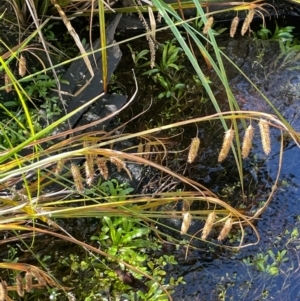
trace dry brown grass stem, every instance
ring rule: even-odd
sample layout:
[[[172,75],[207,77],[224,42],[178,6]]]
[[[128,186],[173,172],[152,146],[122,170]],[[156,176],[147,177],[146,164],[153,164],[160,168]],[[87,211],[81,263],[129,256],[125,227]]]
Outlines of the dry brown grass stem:
[[[214,21],[214,19],[211,15],[211,17],[209,17],[205,25],[203,30],[203,34],[207,34],[209,30],[209,28],[210,30],[212,26]]]
[[[230,30],[230,37],[232,37],[233,38],[237,30],[238,24],[239,24],[239,20],[240,20],[238,16],[237,16],[232,20]]]
[[[261,137],[262,144],[264,152],[267,156],[270,153],[271,149],[271,145],[270,130],[269,125],[267,121],[263,119],[261,119],[259,123],[259,125]]]
[[[221,150],[220,151],[218,159],[218,162],[222,162],[227,156],[229,152],[234,135],[234,131],[233,129],[229,129],[229,130],[225,132],[225,134]]]
[[[79,168],[78,167],[78,166],[73,163],[71,165],[71,171],[74,181],[75,186],[77,191],[81,193],[84,191],[83,183]]]
[[[97,157],[99,158],[96,159],[96,163],[100,173],[105,180],[108,180],[109,173],[108,171],[107,164],[107,160],[102,158]]]
[[[253,20],[255,14],[255,10],[254,9],[250,9],[243,23],[243,25],[241,31],[241,35],[244,36],[244,35],[248,30],[250,26],[250,25]]]
[[[30,272],[26,272],[25,277],[25,288],[26,292],[30,292],[32,288],[32,274]]]
[[[247,127],[245,133],[242,146],[242,157],[243,159],[247,158],[249,154],[252,147],[252,143],[254,134],[254,129],[251,124]]]
[[[195,159],[198,153],[198,152],[200,145],[200,140],[197,136],[196,138],[193,138],[190,146],[188,157],[188,163],[192,163]]]
[[[25,76],[26,72],[26,61],[25,57],[21,54],[21,55],[19,59],[19,74],[21,77]]]
[[[17,292],[20,297],[23,297],[24,295],[23,280],[23,279],[21,275],[22,274],[18,274],[16,277],[16,280]]]
[[[187,233],[188,230],[190,226],[192,219],[192,215],[188,212],[183,212],[182,215],[183,219],[181,227],[181,232],[180,232],[182,235]]]
[[[219,240],[217,241],[221,241],[225,239],[228,235],[232,227],[232,222],[233,224],[232,218],[228,218],[225,223],[217,239]]]
[[[204,226],[202,234],[201,239],[205,240],[209,234],[215,221],[216,217],[216,216],[215,212],[211,212],[213,213],[208,214],[208,216],[206,220],[205,226]]]

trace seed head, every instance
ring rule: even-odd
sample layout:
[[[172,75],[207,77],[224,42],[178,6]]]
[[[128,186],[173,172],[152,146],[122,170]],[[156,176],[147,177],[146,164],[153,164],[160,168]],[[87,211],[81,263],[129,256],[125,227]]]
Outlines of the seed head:
[[[71,171],[73,178],[75,186],[78,192],[82,193],[84,190],[82,178],[78,166],[73,163],[71,165]]]
[[[232,20],[230,30],[230,37],[232,37],[233,38],[236,32],[239,22],[239,17],[237,16]]]
[[[61,172],[64,166],[65,161],[64,159],[60,159],[57,163],[55,170],[55,175],[59,175]]]
[[[39,271],[35,270],[36,269],[31,269],[31,273],[33,277],[35,277],[38,281],[38,283],[44,286],[48,285],[47,284],[46,280],[44,278]]]
[[[32,288],[32,274],[30,272],[26,272],[25,277],[25,288],[26,292],[30,292]]]
[[[95,173],[94,168],[94,156],[92,155],[86,155],[85,169],[86,177],[87,184],[90,186],[92,185]]]
[[[204,226],[201,239],[205,240],[209,234],[212,228],[214,222],[216,218],[216,216],[215,212],[211,212],[213,213],[208,214],[208,216],[206,220],[206,222]]]
[[[225,134],[221,150],[220,151],[218,159],[218,162],[222,162],[227,156],[229,152],[234,135],[234,131],[233,129],[229,129],[229,130],[225,132]]]
[[[192,215],[188,212],[183,212],[182,215],[183,219],[181,227],[181,232],[180,232],[182,235],[187,233],[188,230],[190,226],[192,219]]]
[[[251,124],[247,127],[245,133],[242,146],[242,155],[243,159],[247,158],[250,152],[252,146],[252,142],[254,134],[254,129]]]
[[[144,146],[143,143],[139,143],[137,147],[137,153],[142,153],[143,151]]]
[[[23,297],[24,295],[23,280],[23,279],[21,275],[22,274],[18,274],[16,277],[16,280],[17,292],[20,297]]]
[[[106,162],[107,162],[106,158],[104,161],[103,158],[97,158],[96,163],[100,173],[105,180],[107,180],[109,175],[107,166]]]
[[[146,143],[145,146],[144,153],[145,151],[144,158],[148,160],[150,157],[151,148],[151,144],[150,143]]]
[[[188,157],[188,163],[192,163],[195,159],[197,155],[200,145],[200,140],[197,136],[196,138],[193,138],[190,146]]]
[[[6,281],[1,280],[0,285],[0,301],[5,301],[7,298],[7,285]]]
[[[5,89],[6,93],[8,93],[12,90],[12,86],[11,81],[8,75],[5,73],[4,77],[5,85]]]
[[[124,160],[123,162],[120,158],[116,157],[110,157],[110,159],[111,163],[115,165],[117,167],[117,171],[119,172],[123,169],[126,169],[126,164],[125,166]]]
[[[244,35],[248,30],[255,14],[255,10],[254,9],[250,9],[243,23],[243,25],[241,31],[241,35],[244,36]]]
[[[214,21],[214,19],[212,16],[208,18],[207,22],[204,27],[203,32],[203,34],[207,34],[209,30],[209,28],[210,30],[212,26]]]
[[[271,144],[270,131],[268,122],[265,120],[261,119],[259,123],[259,125],[261,137],[262,144],[264,152],[267,156],[270,153],[271,149]]]
[[[26,73],[26,61],[25,57],[21,54],[20,58],[19,59],[19,74],[22,78]]]
[[[221,241],[225,239],[228,235],[232,227],[232,218],[228,218],[225,223],[217,239],[219,240],[217,241]]]

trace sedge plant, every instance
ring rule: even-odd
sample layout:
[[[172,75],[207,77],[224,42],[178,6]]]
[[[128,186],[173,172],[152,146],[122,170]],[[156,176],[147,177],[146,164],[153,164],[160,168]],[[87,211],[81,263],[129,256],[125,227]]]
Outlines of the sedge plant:
[[[189,239],[185,249],[193,248],[193,240],[204,241],[212,245],[218,246],[218,242],[209,240],[211,229],[216,228],[218,232],[217,241],[224,241],[229,233],[236,227],[240,229],[240,243],[235,246],[228,245],[228,249],[239,249],[254,244],[245,243],[245,227],[251,227],[259,243],[259,234],[253,222],[262,214],[269,204],[276,189],[282,164],[283,144],[283,134],[288,133],[298,146],[298,133],[294,131],[275,109],[275,115],[252,111],[241,111],[230,88],[223,63],[224,55],[218,47],[215,37],[208,29],[206,35],[199,34],[169,6],[160,1],[154,0],[153,4],[163,17],[192,64],[199,79],[216,110],[215,114],[184,120],[134,133],[101,131],[88,132],[89,127],[102,123],[103,118],[90,124],[52,135],[54,129],[78,112],[94,103],[102,94],[88,101],[73,111],[41,129],[35,128],[33,118],[29,105],[31,98],[22,85],[22,80],[15,77],[8,64],[16,59],[32,37],[28,38],[17,49],[12,49],[7,57],[0,57],[0,68],[8,77],[10,82],[1,88],[13,87],[25,117],[27,135],[17,144],[5,133],[3,124],[1,130],[7,142],[7,146],[0,152],[0,187],[8,193],[0,198],[2,203],[0,230],[12,232],[16,238],[22,241],[22,235],[30,237],[33,245],[37,234],[52,236],[76,245],[90,254],[103,258],[103,263],[99,268],[118,271],[117,275],[122,276],[128,270],[135,279],[148,279],[147,289],[140,289],[138,295],[141,300],[172,300],[168,287],[164,286],[162,274],[156,273],[153,263],[148,269],[139,265],[138,256],[144,257],[133,248],[142,247],[150,232],[156,234],[159,239],[164,240],[164,232],[156,228],[155,224],[163,227],[162,219],[175,218],[181,221],[181,229],[174,229]],[[243,188],[243,160],[252,148],[253,133],[245,125],[249,123],[259,126],[264,153],[268,156],[271,146],[270,127],[278,129],[281,137],[281,145],[278,166],[278,174],[267,201],[257,212],[250,216],[244,211],[233,207],[203,185],[169,168],[167,158],[171,145],[161,135],[171,129],[184,127],[193,124],[201,125],[213,121],[220,121],[225,131],[224,140],[220,143],[219,162],[226,160],[229,152],[233,152]],[[133,177],[128,166],[129,162],[148,167],[185,185],[185,190],[159,191],[154,194],[133,194],[128,187],[120,189],[116,183],[110,179],[110,167],[114,166],[119,173],[125,173],[129,179]],[[12,291],[51,286],[63,291],[69,289],[62,285],[45,265],[39,267],[25,263],[1,262],[0,268],[22,272],[27,279],[16,280],[16,284],[0,282],[6,297]],[[217,74],[225,89],[228,100],[228,111],[223,112],[203,72],[177,27],[179,24],[183,26]],[[60,221],[65,219],[94,218],[101,220],[102,231],[97,235],[93,235],[91,239],[104,246],[105,250],[76,238],[60,225]],[[187,154],[188,164],[192,164],[201,146],[200,141],[195,138],[192,143]],[[206,223],[196,234],[189,234],[189,228],[192,220],[200,220]],[[176,204],[180,199],[183,203],[182,210],[157,210],[164,205]],[[198,10],[198,18],[203,18],[204,23],[209,22],[199,2],[192,3]],[[259,0],[233,9],[238,10],[259,8]],[[17,116],[2,106],[12,119],[22,128],[25,126],[18,121]],[[242,144],[238,124],[243,124],[246,130]],[[202,39],[206,41],[214,51],[216,59],[212,57]],[[132,144],[117,149],[113,146],[129,140]],[[93,51],[103,51],[107,48],[103,37],[101,48]],[[104,6],[100,5],[102,12],[98,13],[103,23]],[[110,118],[122,112],[123,108],[105,118]],[[194,210],[191,205],[196,203],[203,209]],[[83,52],[74,59],[84,58],[87,54]],[[30,287],[30,277],[38,280]],[[54,7],[61,6],[58,1],[53,1]],[[38,34],[41,29],[38,25],[34,35]],[[42,72],[38,72],[28,77],[38,76]],[[131,106],[133,98],[124,107]],[[69,25],[68,20],[64,19],[65,25]],[[56,66],[51,65],[50,70],[54,70]],[[121,272],[114,267],[121,267]],[[137,243],[132,246],[129,241]],[[79,134],[84,129],[88,131]],[[174,239],[173,243],[180,243]],[[103,66],[105,72],[105,60]]]

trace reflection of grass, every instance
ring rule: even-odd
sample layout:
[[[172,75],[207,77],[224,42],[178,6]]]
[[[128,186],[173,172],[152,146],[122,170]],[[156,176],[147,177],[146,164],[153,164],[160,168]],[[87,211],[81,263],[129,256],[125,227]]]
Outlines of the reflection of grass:
[[[237,168],[239,172],[241,189],[243,194],[243,176],[242,149],[238,124],[263,122],[267,127],[272,126],[289,133],[294,140],[295,133],[282,117],[258,112],[248,112],[240,111],[227,79],[222,53],[218,47],[214,34],[209,29],[207,37],[197,31],[188,23],[182,20],[177,13],[164,3],[154,0],[154,4],[164,18],[184,52],[194,67],[197,77],[216,110],[215,114],[175,122],[171,124],[164,123],[159,127],[135,133],[95,131],[91,133],[77,134],[82,128],[71,129],[65,132],[50,136],[51,132],[73,115],[93,104],[100,96],[86,101],[82,106],[42,129],[38,128],[29,104],[35,104],[29,91],[21,84],[30,78],[38,80],[42,71],[18,79],[10,69],[8,62],[15,62],[28,43],[39,34],[40,27],[16,49],[12,48],[8,57],[0,57],[1,71],[5,72],[14,91],[24,118],[20,123],[17,113],[2,105],[2,109],[7,112],[11,120],[22,130],[26,129],[26,135],[19,140],[14,140],[3,131],[7,145],[0,155],[0,189],[8,191],[8,195],[0,198],[2,203],[0,230],[9,231],[30,251],[30,246],[25,243],[23,237],[31,237],[34,245],[35,234],[50,235],[77,245],[87,252],[88,260],[79,262],[75,255],[66,264],[73,266],[73,272],[82,272],[87,265],[93,267],[98,263],[94,258],[101,258],[100,268],[111,279],[118,281],[114,271],[120,268],[129,270],[138,279],[146,277],[149,293],[139,292],[140,300],[164,300],[170,297],[167,289],[163,286],[164,272],[157,264],[175,258],[160,256],[157,260],[147,261],[147,266],[142,264],[148,257],[142,252],[150,238],[150,231],[162,240],[163,234],[155,227],[162,218],[189,219],[183,232],[188,231],[190,220],[204,220],[213,212],[217,215],[210,226],[220,229],[225,225],[230,230],[232,226],[240,228],[239,246],[233,249],[245,247],[244,238],[244,226],[250,226],[256,234],[259,242],[259,234],[251,221],[259,216],[268,205],[276,188],[276,181],[270,196],[263,208],[252,216],[246,216],[244,211],[235,209],[229,204],[220,199],[209,189],[172,169],[168,163],[168,152],[172,151],[171,139],[162,139],[163,133],[171,129],[184,127],[195,123],[199,125],[216,120],[221,122],[230,139],[224,138],[223,147],[221,141],[216,141],[217,147],[233,152]],[[100,181],[96,184],[96,178],[106,177],[104,172],[99,171],[99,160],[103,163],[115,166],[119,173],[125,173],[129,178],[133,176],[127,165],[129,161],[141,166],[147,166],[185,186],[185,190],[162,192],[158,188],[155,195],[130,195],[131,191],[122,184],[115,181]],[[228,112],[222,112],[217,99],[204,71],[200,67],[190,47],[183,38],[182,33],[178,30],[174,20],[182,25],[201,52],[206,61],[208,67],[213,68],[225,90],[228,101]],[[59,219],[84,218],[98,218],[101,222],[101,231],[91,238],[104,248],[79,240],[59,225]],[[28,264],[8,262],[3,263],[0,267],[17,271],[22,271],[22,275],[36,271],[52,286],[64,289],[49,273]],[[169,43],[164,50],[162,62],[153,72],[164,72],[169,65],[179,73],[180,69],[171,55],[177,56],[180,48]],[[170,78],[166,86],[163,80],[158,81],[167,90],[163,96],[174,96],[174,92],[179,93]],[[105,47],[104,28],[104,6],[100,4],[102,47],[94,51],[104,51]],[[182,211],[157,209],[168,204],[174,205],[181,201],[184,205]],[[206,24],[207,16],[197,0],[193,4]],[[186,234],[190,241],[199,240],[203,229],[199,229],[200,236]],[[256,2],[244,4],[241,10],[256,7]],[[153,239],[154,245],[151,251],[158,249],[159,239]],[[278,174],[281,166],[283,142],[281,142],[279,169]],[[44,262],[38,262],[45,271],[49,268]],[[114,145],[125,143],[129,143],[117,150]],[[197,202],[202,210],[192,209]],[[76,59],[85,57],[84,51]],[[45,287],[40,283],[36,283],[36,287]],[[176,98],[180,105],[181,94]],[[57,165],[63,168],[59,174]],[[52,66],[46,71],[53,70],[56,66]],[[119,280],[118,284],[125,290],[123,285]],[[69,20],[64,19],[66,25],[69,25]],[[93,125],[103,122],[99,119]],[[226,160],[226,156],[222,156],[221,161]],[[180,243],[174,239],[172,243]],[[103,67],[105,77],[105,66],[104,62]],[[213,246],[219,244],[210,242]]]

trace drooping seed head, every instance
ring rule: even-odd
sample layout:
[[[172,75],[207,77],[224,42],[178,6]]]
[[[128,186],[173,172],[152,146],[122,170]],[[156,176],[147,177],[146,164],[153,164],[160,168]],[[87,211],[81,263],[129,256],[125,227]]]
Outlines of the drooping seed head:
[[[181,232],[179,232],[183,235],[184,234],[186,234],[190,226],[192,219],[192,215],[188,212],[183,212],[182,215],[183,221],[182,219]]]
[[[203,30],[203,34],[207,34],[209,30],[209,28],[210,30],[212,26],[214,21],[214,19],[211,15],[211,17],[209,17],[205,25]]]
[[[230,30],[230,37],[232,37],[233,38],[237,30],[237,29],[239,22],[239,17],[237,16],[232,20]]]
[[[26,61],[25,57],[21,54],[21,55],[19,59],[19,74],[21,77],[25,76],[26,72]]]
[[[197,136],[196,138],[193,138],[190,146],[188,157],[188,163],[192,163],[195,159],[198,153],[198,152],[200,145],[200,140]]]
[[[241,35],[244,36],[244,35],[248,30],[250,26],[250,25],[253,20],[255,14],[255,10],[254,9],[250,9],[243,23],[243,25],[241,31]]]
[[[151,148],[151,144],[150,143],[146,143],[145,146],[144,153],[145,151],[144,158],[148,160],[150,157]]]
[[[111,163],[115,165],[117,167],[117,171],[120,172],[121,170],[126,168],[126,166],[124,162],[124,160],[123,162],[120,158],[116,157],[110,157],[110,159]]]
[[[249,154],[252,147],[252,143],[254,134],[254,129],[251,124],[247,127],[245,133],[242,146],[242,157],[243,159],[247,158]]]
[[[44,278],[41,273],[38,270],[32,269],[30,271],[33,277],[35,277],[40,285],[46,286],[47,284],[46,280]]]
[[[73,178],[75,186],[78,192],[82,193],[84,190],[82,178],[78,166],[73,163],[71,165],[71,171]]]
[[[91,186],[93,182],[95,173],[94,166],[94,156],[92,155],[86,155],[85,170],[86,177],[86,181],[89,186]]]
[[[23,297],[24,295],[23,280],[23,279],[21,275],[22,274],[18,274],[16,277],[16,280],[17,292],[20,297]]]
[[[205,240],[209,234],[211,230],[213,225],[216,218],[216,216],[215,212],[211,212],[213,213],[208,214],[208,216],[206,220],[206,222],[203,229],[201,239]]]
[[[65,161],[64,159],[60,159],[57,163],[55,170],[55,175],[59,175],[61,172],[64,166]]]
[[[270,153],[271,149],[271,145],[270,130],[269,125],[267,121],[263,119],[261,119],[259,123],[260,132],[261,136],[261,140],[264,152],[267,156]]]
[[[32,288],[32,274],[30,272],[26,272],[25,277],[25,288],[26,292],[30,292]]]
[[[0,301],[5,301],[7,298],[7,285],[6,281],[1,280],[0,285]]]
[[[225,239],[228,235],[232,227],[232,222],[233,224],[232,218],[228,218],[225,223],[217,239],[219,240],[217,241],[221,241]]]
[[[8,75],[7,74],[6,72],[4,76],[5,85],[5,89],[6,93],[9,93],[12,89],[11,81]]]
[[[96,163],[100,173],[105,180],[107,180],[109,175],[108,169],[107,166],[107,162],[106,164],[107,160],[105,158],[105,160],[102,158],[98,157],[96,160]]]
[[[225,132],[225,134],[221,150],[220,151],[218,159],[218,162],[222,162],[227,156],[229,152],[234,135],[234,131],[233,129],[229,129],[229,130]]]

